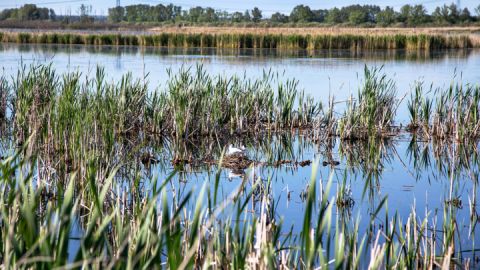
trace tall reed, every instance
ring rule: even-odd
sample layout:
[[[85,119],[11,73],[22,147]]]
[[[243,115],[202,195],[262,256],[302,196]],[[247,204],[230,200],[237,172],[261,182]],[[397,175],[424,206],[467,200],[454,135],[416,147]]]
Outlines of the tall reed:
[[[382,72],[382,68],[374,68],[370,69],[365,66],[364,71],[364,81],[358,92],[357,98],[355,100],[352,95],[347,103],[347,109],[343,116],[339,121],[338,126],[338,132],[341,139],[362,139],[372,136],[382,137],[389,134],[393,125],[395,115],[399,102],[397,99],[395,83]]]
[[[422,84],[418,84],[415,89],[415,94],[413,94],[409,102],[409,108],[411,116],[411,122],[409,126],[414,130],[418,127],[422,127],[420,134],[428,138],[443,139],[452,139],[458,141],[474,140],[478,138],[480,134],[479,132],[480,124],[479,118],[480,102],[480,87],[468,84],[464,85],[460,82],[454,82],[446,89],[440,89],[425,91]],[[434,99],[427,97],[428,92],[434,92]]]
[[[479,45],[468,35],[413,34],[396,34],[388,33],[377,35],[344,33],[338,34],[297,34],[289,33],[285,34],[234,33],[183,33],[168,32],[157,34],[82,33],[57,33],[53,32],[37,33],[11,32],[0,33],[1,42],[19,43],[76,44],[89,45],[144,46],[191,48],[268,49],[281,49],[285,50],[300,49],[316,50],[333,49],[367,50],[382,49],[397,49],[420,50],[471,48]]]

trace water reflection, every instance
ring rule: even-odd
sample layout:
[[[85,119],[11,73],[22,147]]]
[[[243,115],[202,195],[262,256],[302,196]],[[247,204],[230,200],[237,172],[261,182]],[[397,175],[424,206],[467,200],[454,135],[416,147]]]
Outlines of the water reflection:
[[[459,144],[447,141],[419,141],[414,137],[387,140],[345,141],[334,139],[322,142],[314,142],[308,135],[300,133],[276,135],[225,139],[221,141],[211,140],[198,145],[186,143],[181,146],[173,146],[174,142],[153,140],[139,148],[131,148],[127,159],[121,159],[122,166],[116,177],[118,185],[108,202],[118,204],[122,215],[132,215],[136,205],[140,205],[155,187],[152,178],[168,179],[168,198],[174,208],[181,204],[184,198],[197,195],[204,182],[213,187],[218,185],[220,191],[218,200],[222,200],[240,186],[244,189],[240,197],[248,200],[245,216],[259,216],[266,210],[268,222],[282,223],[287,234],[293,226],[292,234],[299,231],[304,217],[306,193],[310,183],[311,166],[294,166],[291,162],[273,166],[274,160],[316,160],[320,162],[319,175],[319,195],[325,190],[329,175],[333,174],[333,187],[335,197],[328,197],[329,202],[334,204],[335,226],[344,226],[347,232],[369,230],[367,241],[373,243],[378,232],[384,232],[388,222],[382,219],[369,220],[388,196],[388,213],[395,218],[399,226],[415,219],[422,221],[421,217],[412,216],[417,210],[419,216],[425,216],[429,223],[455,222],[458,229],[456,240],[462,253],[460,257],[472,258],[467,250],[476,250],[478,216],[477,203],[478,167],[478,144]],[[203,153],[219,161],[226,146],[230,144],[245,144],[249,158],[262,165],[249,168],[241,172],[233,170],[223,170],[217,178],[216,166],[210,166],[201,162]],[[178,155],[177,150],[195,162],[189,162],[183,166],[175,166],[171,161]],[[53,187],[50,192],[42,193],[44,206],[57,197]],[[81,235],[88,225],[79,217],[75,235]],[[146,152],[153,155],[158,162],[147,164],[141,161]],[[44,163],[38,163],[41,172]],[[172,175],[175,167],[180,171]],[[194,207],[195,199],[188,207]],[[442,209],[448,209],[445,217]],[[387,213],[382,210],[380,218]],[[441,242],[441,233],[436,239]],[[359,215],[363,221],[357,223]],[[47,160],[40,156],[38,160]]]
[[[213,56],[222,57],[227,61],[233,63],[240,63],[251,60],[252,57],[257,61],[287,58],[298,58],[302,59],[315,58],[333,58],[362,59],[392,61],[407,61],[420,62],[443,61],[449,59],[466,59],[476,52],[472,49],[448,50],[285,50],[263,49],[227,49],[205,48],[176,48],[154,47],[122,46],[100,46],[41,44],[16,44],[0,43],[0,52],[15,50],[22,53],[32,53],[38,55],[43,55],[44,59],[52,58],[57,54],[61,53],[72,54],[99,54],[112,56],[116,58],[117,63],[122,67],[122,56],[127,55],[133,55],[146,57],[151,56],[168,56],[172,57],[176,56],[180,57],[191,56],[189,57]],[[303,64],[308,64],[308,61],[302,61]]]

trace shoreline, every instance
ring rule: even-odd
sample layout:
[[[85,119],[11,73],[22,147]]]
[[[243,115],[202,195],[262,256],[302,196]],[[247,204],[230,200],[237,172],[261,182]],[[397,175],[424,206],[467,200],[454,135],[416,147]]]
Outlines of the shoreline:
[[[427,49],[453,49],[480,48],[480,27],[442,28],[373,28],[369,29],[339,28],[236,28],[214,27],[163,27],[161,28],[151,28],[145,31],[105,30],[100,31],[80,30],[72,30],[6,29],[0,29],[0,42],[7,43],[30,44],[67,44],[90,45],[124,45],[178,48],[263,49],[300,49],[311,50],[334,49],[370,50],[383,49],[405,49],[410,50]]]

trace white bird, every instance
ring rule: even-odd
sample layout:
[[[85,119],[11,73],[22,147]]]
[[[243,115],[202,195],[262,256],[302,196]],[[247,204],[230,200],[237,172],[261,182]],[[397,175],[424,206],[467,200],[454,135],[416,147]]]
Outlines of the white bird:
[[[236,178],[243,178],[245,176],[245,172],[242,170],[229,170],[228,177],[228,178],[230,181]]]
[[[228,149],[226,153],[227,156],[238,154],[244,154],[245,152],[245,147],[242,146],[239,148],[234,147],[232,144],[230,144]]]

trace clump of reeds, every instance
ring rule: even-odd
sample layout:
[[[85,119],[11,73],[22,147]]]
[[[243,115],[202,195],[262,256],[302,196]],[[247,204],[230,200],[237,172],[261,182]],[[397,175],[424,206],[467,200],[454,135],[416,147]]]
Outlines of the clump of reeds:
[[[382,68],[374,68],[370,69],[365,66],[364,71],[364,81],[358,92],[357,99],[351,96],[347,103],[347,109],[343,116],[339,121],[338,126],[338,134],[341,139],[365,139],[372,136],[377,137],[385,137],[391,134],[396,111],[398,104],[395,83],[384,74],[382,74]]]
[[[428,135],[430,116],[431,118],[433,101],[429,98],[425,96],[425,93],[423,93],[423,82],[416,82],[414,90],[410,98],[407,103],[408,110],[410,115],[410,123],[406,126],[407,131],[414,132],[423,131],[424,134]]]
[[[41,152],[48,164],[62,164],[61,172],[67,172],[84,167],[85,155],[96,155],[106,164],[116,164],[132,150],[143,144],[151,136],[172,139],[179,145],[180,141],[250,134],[257,132],[279,132],[305,128],[310,129],[317,125],[322,106],[298,88],[298,82],[294,80],[282,82],[271,72],[265,72],[261,78],[254,80],[243,77],[210,76],[200,65],[196,69],[183,68],[177,73],[169,72],[170,76],[164,89],[150,90],[145,80],[138,80],[127,74],[117,83],[107,81],[103,70],[99,67],[93,77],[83,75],[77,72],[58,75],[50,65],[39,65],[21,69],[11,84],[3,77],[1,88],[1,108],[12,107],[11,120],[17,143],[21,146],[30,134],[35,134],[30,145],[32,152]]]
[[[463,141],[477,139],[480,135],[480,121],[479,117],[480,109],[480,88],[469,84],[465,85],[458,83],[453,83],[446,89],[436,89],[434,92],[434,100],[425,97],[425,92],[422,84],[417,84],[416,88],[409,101],[410,121],[409,128],[415,131],[421,126],[420,134],[428,138],[443,139],[452,139],[458,141]]]
[[[6,79],[4,78],[0,78],[0,122],[1,120],[3,124],[4,123],[7,117],[7,107],[9,100],[10,92],[10,88],[8,87],[8,83]]]

